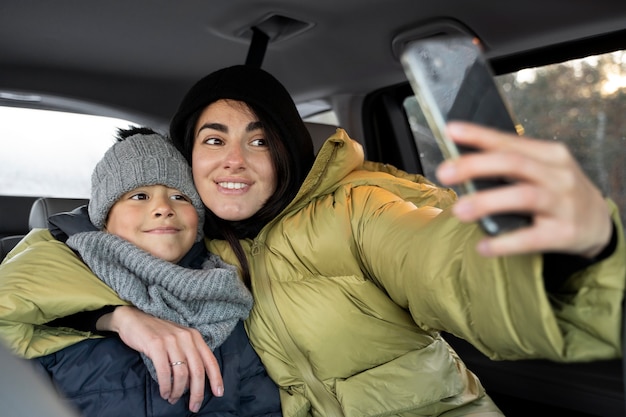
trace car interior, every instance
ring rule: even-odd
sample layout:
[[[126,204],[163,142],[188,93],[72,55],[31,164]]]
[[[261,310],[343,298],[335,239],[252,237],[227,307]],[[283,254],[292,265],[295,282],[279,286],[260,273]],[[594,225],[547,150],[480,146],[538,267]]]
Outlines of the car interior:
[[[32,110],[112,119],[120,129],[129,124],[148,126],[167,134],[169,122],[186,90],[204,75],[221,68],[239,64],[259,66],[276,76],[289,90],[314,140],[316,151],[339,126],[362,145],[367,159],[423,175],[436,183],[432,172],[442,158],[418,106],[400,59],[404,47],[412,40],[461,32],[479,39],[492,72],[528,135],[544,139],[565,141],[603,192],[616,202],[626,220],[626,70],[626,2],[609,1],[529,0],[523,2],[442,0],[434,3],[420,0],[271,0],[263,1],[229,0],[110,0],[105,2],[24,0],[0,4],[0,262],[31,229],[47,227],[47,216],[88,203],[89,188],[74,186],[79,162],[88,164],[81,184],[89,184],[90,171],[104,151],[91,139],[100,134],[111,138],[111,131],[94,124],[90,127],[64,122],[55,131],[34,112],[19,120],[7,111]],[[626,416],[623,360],[568,364],[537,360],[519,361],[492,361],[461,339],[444,335],[508,417],[542,413],[575,416]],[[11,389],[6,371],[0,378],[2,390]],[[64,141],[70,135],[78,135],[81,148]],[[66,177],[51,171],[44,167],[65,168]],[[82,149],[91,149],[96,156],[82,155]]]

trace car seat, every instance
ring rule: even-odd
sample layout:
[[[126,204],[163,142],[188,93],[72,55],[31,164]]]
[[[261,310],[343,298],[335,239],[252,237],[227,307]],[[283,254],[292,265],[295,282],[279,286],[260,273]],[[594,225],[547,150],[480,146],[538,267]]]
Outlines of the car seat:
[[[30,231],[36,228],[47,228],[47,220],[50,215],[62,212],[70,211],[80,206],[87,204],[89,200],[85,199],[64,198],[40,197],[35,200],[32,204],[28,220],[28,226]],[[5,257],[26,234],[12,235],[0,238],[0,263]]]

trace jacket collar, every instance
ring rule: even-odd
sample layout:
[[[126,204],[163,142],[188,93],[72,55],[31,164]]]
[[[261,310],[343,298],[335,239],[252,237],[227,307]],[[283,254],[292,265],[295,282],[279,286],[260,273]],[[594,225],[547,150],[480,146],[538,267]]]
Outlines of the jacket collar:
[[[334,190],[343,178],[344,178],[350,173],[362,167],[364,162],[364,154],[362,146],[357,142],[351,139],[343,129],[337,129],[336,133],[327,139],[319,151],[312,167],[309,173],[305,179],[298,193],[290,205],[285,209],[288,210],[306,203],[315,197],[326,194]]]

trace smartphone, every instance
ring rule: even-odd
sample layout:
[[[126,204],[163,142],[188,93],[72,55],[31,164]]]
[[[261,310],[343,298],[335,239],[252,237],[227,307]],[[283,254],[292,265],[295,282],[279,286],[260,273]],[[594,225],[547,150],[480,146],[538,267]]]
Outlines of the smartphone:
[[[516,121],[496,82],[477,39],[467,35],[440,35],[408,42],[401,53],[401,61],[405,72],[435,140],[445,158],[452,159],[468,152],[476,152],[476,149],[457,145],[446,135],[445,128],[447,122],[453,120],[467,121],[519,134],[523,134],[523,128]],[[530,225],[533,218],[524,213],[503,213],[480,218],[480,225],[487,234],[496,235]],[[501,178],[489,178],[469,181],[461,185],[461,192],[468,193],[509,184],[511,182]]]

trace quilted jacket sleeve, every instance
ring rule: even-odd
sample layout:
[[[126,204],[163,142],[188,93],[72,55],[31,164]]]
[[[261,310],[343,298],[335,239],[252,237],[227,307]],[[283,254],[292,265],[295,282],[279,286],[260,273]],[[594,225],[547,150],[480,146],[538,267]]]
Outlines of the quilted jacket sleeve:
[[[53,238],[46,229],[35,229],[22,240],[11,254],[0,266],[0,337],[14,353],[24,357],[31,358],[45,355],[87,338],[91,334],[67,328],[53,328],[44,325],[52,320],[82,311],[95,310],[107,305],[123,305],[127,303],[117,297],[115,293],[94,275],[69,247]]]
[[[355,237],[362,253],[362,266],[372,280],[385,289],[395,302],[409,310],[417,324],[426,329],[445,330],[469,341],[492,359],[546,358],[558,361],[581,361],[621,357],[621,306],[626,275],[626,253],[622,228],[616,207],[611,203],[614,219],[619,233],[617,248],[612,256],[569,277],[557,292],[546,293],[542,271],[542,255],[535,255],[483,258],[474,249],[483,234],[477,226],[460,224],[447,208],[442,211],[429,207],[417,208],[390,192],[374,187],[354,187],[352,196]]]

